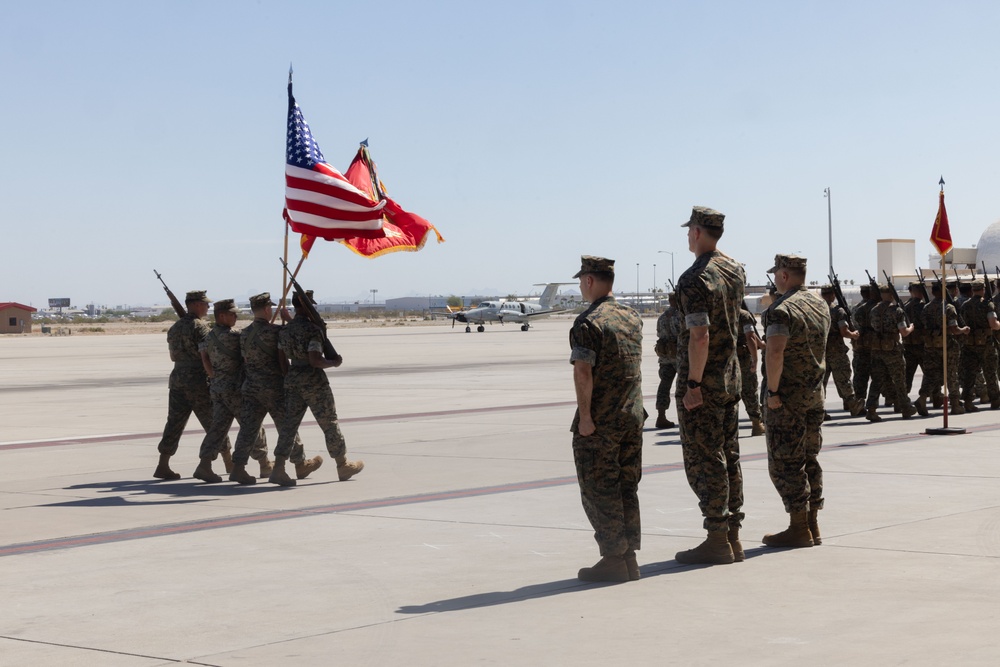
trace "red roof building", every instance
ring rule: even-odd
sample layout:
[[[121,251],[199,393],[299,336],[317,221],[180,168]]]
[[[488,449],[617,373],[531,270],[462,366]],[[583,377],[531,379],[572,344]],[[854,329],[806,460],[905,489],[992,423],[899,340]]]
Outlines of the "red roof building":
[[[0,302],[0,334],[5,333],[31,333],[32,329],[32,323],[31,314],[38,311],[36,308],[15,302]]]

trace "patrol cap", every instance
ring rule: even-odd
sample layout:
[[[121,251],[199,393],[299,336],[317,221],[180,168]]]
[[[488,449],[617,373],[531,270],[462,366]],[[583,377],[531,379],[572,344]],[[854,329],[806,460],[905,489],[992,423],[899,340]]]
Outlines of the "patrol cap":
[[[930,285],[933,290],[938,290],[938,292],[941,288],[941,281],[939,280],[935,280],[930,283]]]
[[[891,293],[893,290],[893,286],[886,284],[879,283],[879,291],[882,293]]]
[[[946,284],[949,289],[953,288],[958,286],[958,281],[954,280],[948,280]]]
[[[314,294],[313,290],[305,290],[305,294],[306,296],[312,304],[317,304],[316,300],[313,295]],[[298,293],[297,291],[293,297],[293,302],[298,302]]]
[[[924,284],[919,281],[911,281],[908,285],[908,289],[912,290],[915,289],[920,289],[923,285]]]
[[[185,302],[194,302],[201,301],[207,303],[211,303],[211,300],[207,296],[207,290],[194,290],[186,292]]]
[[[277,305],[271,300],[271,296],[269,292],[264,292],[250,297],[250,303],[251,309],[256,310],[263,308],[269,305]]]
[[[970,282],[973,290],[985,290],[985,282],[981,279],[976,279]]]
[[[821,294],[834,294],[836,293],[833,285],[827,284],[820,287]]]
[[[581,268],[572,278],[578,278],[582,275],[588,273],[593,273],[602,272],[614,274],[614,268],[615,260],[595,256],[583,255],[581,258]]]
[[[781,269],[796,269],[802,271],[806,269],[807,260],[803,257],[795,255],[776,254],[775,257],[775,265],[766,272],[773,273]]]
[[[217,314],[228,312],[235,314],[238,314],[238,308],[236,307],[234,299],[225,299],[214,302],[214,312]]]
[[[683,227],[697,226],[723,229],[725,216],[723,213],[711,208],[699,206],[693,207],[691,216],[689,220],[681,225]]]

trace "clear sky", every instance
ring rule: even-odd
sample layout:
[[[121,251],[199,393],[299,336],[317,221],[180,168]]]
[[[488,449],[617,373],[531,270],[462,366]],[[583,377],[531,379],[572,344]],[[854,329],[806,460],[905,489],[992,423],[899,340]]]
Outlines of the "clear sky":
[[[44,306],[48,297],[70,297],[77,306],[165,303],[152,269],[160,270],[176,294],[202,287],[214,299],[280,291],[286,84],[289,62],[294,64],[296,97],[327,159],[343,171],[366,136],[390,195],[437,226],[447,242],[369,261],[334,243],[318,242],[299,276],[325,302],[415,295],[530,292],[534,283],[569,280],[584,253],[616,258],[621,289],[644,289],[675,275],[691,264],[682,223],[693,205],[712,206],[728,215],[721,248],[746,264],[750,282],[760,283],[776,252],[797,252],[810,258],[810,279],[825,276],[828,252],[826,187],[832,190],[835,266],[844,278],[859,279],[876,264],[876,238],[916,238],[918,264],[926,265],[942,173],[955,245],[970,246],[1000,215],[1000,85],[1000,2],[948,2],[672,2],[293,2],[89,2],[38,0],[28,3],[4,2],[0,27],[0,210],[5,250],[0,272],[0,298]]]

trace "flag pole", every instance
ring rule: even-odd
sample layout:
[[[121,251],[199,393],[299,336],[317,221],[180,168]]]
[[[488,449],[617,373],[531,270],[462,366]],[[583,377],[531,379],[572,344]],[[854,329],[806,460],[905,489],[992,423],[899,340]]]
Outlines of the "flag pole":
[[[288,290],[287,272],[282,269],[282,296],[279,301],[277,309],[272,315],[271,322],[273,323],[277,317],[278,313],[285,307],[285,301]],[[284,226],[284,251],[283,258],[286,265],[288,261],[288,244],[290,223],[286,208],[283,212]],[[290,61],[288,79],[288,94],[290,100],[292,93],[292,82],[293,68]]]
[[[272,314],[271,322],[273,323],[277,316],[279,311],[284,308],[288,292],[291,286],[290,281],[285,285],[283,285],[283,293],[279,303],[278,311]],[[302,265],[307,256],[306,253],[303,253],[291,277],[294,280],[297,276]],[[287,266],[287,253],[286,255],[285,262]]]
[[[931,239],[939,251],[941,258],[941,273],[940,286],[942,303],[941,319],[943,383],[944,387],[943,398],[943,428],[926,428],[925,433],[929,435],[952,435],[965,434],[967,429],[960,427],[949,427],[948,420],[951,398],[949,394],[948,362],[947,358],[948,342],[947,307],[948,300],[947,279],[945,271],[947,251],[952,247],[950,234],[944,202],[944,181],[942,176],[940,180],[939,209]],[[947,240],[947,245],[941,246],[941,240]]]

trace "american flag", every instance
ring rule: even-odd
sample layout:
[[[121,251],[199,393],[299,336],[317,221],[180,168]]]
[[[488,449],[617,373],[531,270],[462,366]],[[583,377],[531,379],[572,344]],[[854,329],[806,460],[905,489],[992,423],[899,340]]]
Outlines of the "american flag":
[[[292,83],[288,83],[288,121],[286,147],[286,213],[291,229],[295,232],[330,240],[354,238],[381,238],[385,236],[383,229],[383,209],[386,201],[374,201],[354,186],[335,168],[327,163],[292,93]]]

